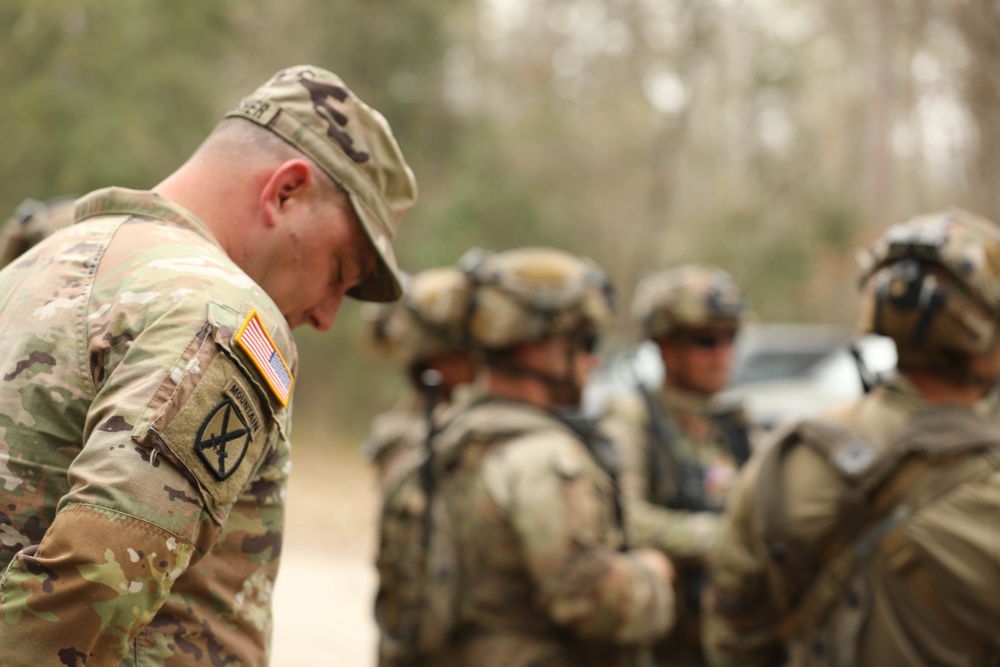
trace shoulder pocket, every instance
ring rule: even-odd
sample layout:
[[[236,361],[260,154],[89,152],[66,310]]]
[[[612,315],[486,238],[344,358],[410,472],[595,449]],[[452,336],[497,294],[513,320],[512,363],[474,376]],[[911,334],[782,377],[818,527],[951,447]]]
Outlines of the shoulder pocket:
[[[245,485],[258,469],[270,442],[285,437],[287,410],[267,393],[258,374],[234,348],[234,333],[240,321],[240,313],[213,302],[209,309],[208,320],[192,343],[167,382],[174,385],[169,392],[157,392],[158,396],[169,395],[160,405],[150,405],[132,431],[134,440],[164,451],[195,480],[213,517],[222,523]]]

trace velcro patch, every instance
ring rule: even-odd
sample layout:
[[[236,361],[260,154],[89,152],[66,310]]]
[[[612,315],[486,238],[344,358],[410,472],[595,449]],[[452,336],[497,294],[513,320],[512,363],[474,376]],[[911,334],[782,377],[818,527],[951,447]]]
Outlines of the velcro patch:
[[[253,388],[252,381],[228,356],[220,351],[213,356],[202,376],[180,404],[169,402],[159,409],[151,424],[178,461],[197,481],[204,494],[209,509],[218,520],[224,520],[230,508],[260,464],[271,437],[276,436],[277,426],[273,414],[269,413],[267,399]]]
[[[196,435],[194,444],[195,450],[205,464],[218,480],[225,480],[235,471],[242,461],[251,440],[251,430],[239,407],[232,399],[227,397],[217,404],[202,423]]]
[[[244,351],[261,374],[274,395],[283,406],[287,407],[294,379],[284,359],[274,344],[273,340],[266,330],[259,318],[257,312],[253,311],[241,327],[235,338],[238,344]]]

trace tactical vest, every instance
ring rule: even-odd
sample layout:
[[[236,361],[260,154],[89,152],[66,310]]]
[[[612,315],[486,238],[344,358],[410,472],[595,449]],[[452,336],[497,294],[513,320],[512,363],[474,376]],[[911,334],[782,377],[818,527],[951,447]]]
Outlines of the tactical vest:
[[[677,442],[683,437],[674,417],[666,406],[646,388],[640,387],[649,417],[647,425],[646,469],[648,496],[653,503],[669,508],[688,511],[719,511],[708,503],[704,484],[705,470],[696,462],[685,459],[678,450]],[[714,413],[710,419],[723,435],[728,450],[739,469],[750,456],[750,442],[746,425],[739,419],[735,411]]]
[[[490,419],[488,407],[508,401],[487,398],[480,400],[453,417],[441,430],[454,427],[463,431],[460,441],[447,443],[447,451],[413,460],[386,491],[380,522],[380,543],[377,564],[380,582],[374,611],[380,632],[378,667],[437,667],[449,664],[448,647],[457,628],[462,590],[458,547],[453,528],[453,511],[448,502],[451,466],[458,456],[479,458],[491,449],[524,435],[548,430],[570,433],[585,444],[597,463],[610,476],[615,493],[615,518],[622,534],[621,549],[627,550],[621,504],[616,490],[618,466],[615,449],[610,442],[598,436],[587,420],[570,418],[554,413],[540,413],[519,423],[512,422],[498,428],[495,419]],[[477,451],[467,451],[474,442]]]
[[[905,524],[925,508],[969,482],[986,478],[1000,469],[1000,438],[992,425],[975,417],[969,410],[957,407],[932,408],[914,414],[906,428],[882,448],[874,447],[845,426],[828,420],[810,419],[789,425],[762,458],[753,520],[767,548],[773,593],[784,614],[780,629],[788,645],[799,651],[792,663],[856,665],[859,637],[865,621],[860,615],[834,631],[825,628],[838,605],[859,608],[866,584],[866,565],[879,549],[891,543]],[[812,557],[789,531],[788,506],[781,483],[781,469],[786,454],[800,444],[809,447],[824,459],[843,485],[843,501],[837,512],[837,525],[823,541],[819,557]],[[997,665],[997,646],[971,634],[943,604],[926,571],[920,566],[911,569],[907,580],[936,615],[939,628],[971,656],[983,656],[978,662],[970,658],[970,664]],[[836,642],[836,646],[822,646],[823,642]],[[803,660],[803,652],[815,654]]]

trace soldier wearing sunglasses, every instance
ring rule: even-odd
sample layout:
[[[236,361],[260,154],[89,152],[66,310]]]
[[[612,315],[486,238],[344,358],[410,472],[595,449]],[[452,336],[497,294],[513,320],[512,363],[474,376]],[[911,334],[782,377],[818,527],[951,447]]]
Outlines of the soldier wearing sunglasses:
[[[636,393],[612,401],[602,422],[602,429],[619,447],[623,465],[622,486],[631,533],[637,545],[657,547],[669,556],[678,568],[678,626],[657,648],[657,660],[660,665],[704,665],[699,638],[699,614],[705,557],[717,534],[718,518],[737,470],[750,453],[746,421],[740,408],[716,405],[712,397],[727,385],[733,360],[733,341],[749,313],[742,291],[727,273],[715,267],[693,264],[651,274],[638,284],[632,306],[632,315],[644,337],[657,345],[666,371],[662,387],[652,390],[637,383]]]

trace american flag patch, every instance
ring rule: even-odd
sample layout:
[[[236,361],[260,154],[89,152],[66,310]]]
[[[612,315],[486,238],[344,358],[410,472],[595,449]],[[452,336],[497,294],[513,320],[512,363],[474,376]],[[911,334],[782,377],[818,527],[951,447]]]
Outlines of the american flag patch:
[[[261,322],[256,311],[252,311],[236,336],[237,343],[244,350],[261,373],[276,397],[283,406],[287,406],[293,382],[293,378],[283,358],[274,345],[273,341]]]

